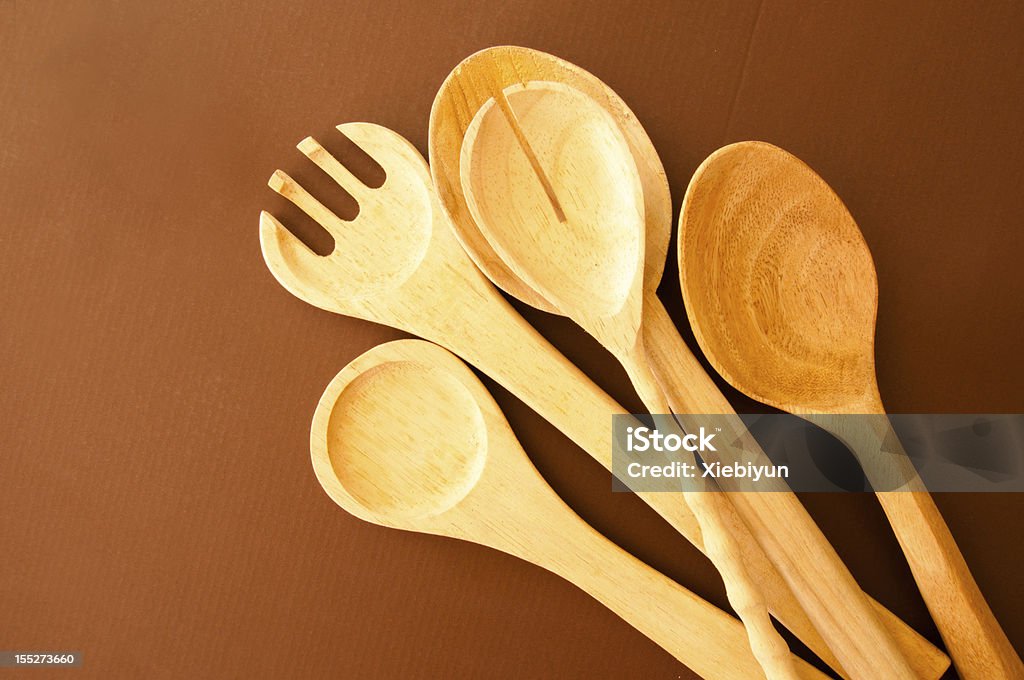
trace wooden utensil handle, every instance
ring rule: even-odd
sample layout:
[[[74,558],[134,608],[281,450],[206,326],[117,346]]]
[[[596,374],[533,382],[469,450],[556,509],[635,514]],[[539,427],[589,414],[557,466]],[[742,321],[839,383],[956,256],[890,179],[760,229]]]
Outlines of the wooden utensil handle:
[[[557,498],[548,499],[562,507],[541,508],[544,502],[531,498],[534,515],[545,517],[547,521],[530,534],[530,544],[516,546],[515,553],[567,579],[588,593],[702,677],[723,680],[746,680],[765,677],[749,647],[743,625],[733,617],[712,605],[616,546],[580,519]],[[799,658],[790,657],[798,678],[820,678],[827,677]],[[559,550],[552,552],[551,545],[559,545]]]
[[[684,495],[685,501],[700,523],[703,533],[706,553],[718,570],[726,586],[729,601],[745,626],[751,649],[769,679],[787,680],[796,677],[797,673],[789,647],[772,623],[766,599],[747,569],[739,543],[740,532],[736,531],[736,525],[729,521],[734,514],[729,501],[722,493],[714,491],[688,493]]]
[[[767,677],[773,680],[789,680],[796,677],[789,648],[771,622],[764,596],[751,577],[743,561],[734,530],[725,519],[726,507],[729,502],[713,484],[705,484],[702,477],[692,481],[703,488],[695,492],[686,492],[681,495],[699,524],[704,541],[704,551],[723,579],[729,601],[745,626],[751,649]],[[621,359],[640,397],[654,417],[657,428],[662,432],[682,434],[671,415],[671,409],[651,367],[641,337],[635,345],[632,353]]]
[[[888,419],[879,398],[873,400],[864,410],[877,416],[837,416],[814,420],[823,424],[855,452],[873,486],[882,490],[876,494],[894,531],[921,593],[960,675],[967,680],[1024,678],[1024,665],[993,614],[971,573],[948,527],[929,493],[924,488]],[[904,490],[884,491],[903,484]]]
[[[729,495],[731,502],[769,559],[773,562],[849,677],[854,678],[874,678],[882,667],[890,678],[918,677],[893,637],[881,623],[874,609],[832,547],[793,493],[780,491],[769,493],[734,493]],[[673,333],[660,332],[654,344],[668,343],[663,347],[649,346],[648,350],[657,363],[655,370],[662,382],[673,411],[682,414],[730,414],[735,412],[696,359],[678,336],[673,324]],[[672,320],[655,296],[649,296],[651,312],[663,329]],[[750,438],[748,446],[757,444]],[[737,424],[737,433],[744,430]]]
[[[731,525],[745,564],[751,577],[763,595],[773,616],[795,635],[827,664],[836,671],[842,673],[842,667],[813,625],[774,566],[767,558],[745,524],[728,504],[724,511],[733,513],[734,519],[726,520]],[[944,653],[881,604],[867,596],[883,624],[893,637],[920,678],[931,680],[942,676],[949,665],[949,660]],[[678,514],[678,503],[674,494],[651,492],[638,494],[654,509],[671,523],[672,512]],[[697,535],[694,545],[703,550],[702,538]]]
[[[1024,679],[1024,665],[987,604],[947,526],[929,492],[895,492],[877,494],[910,566],[919,589],[960,674],[965,680],[1010,679]]]
[[[765,597],[773,615],[833,669],[842,672],[840,664],[819,634],[775,567],[767,558],[745,524],[739,521],[738,531],[748,531],[747,537],[738,539],[739,547],[745,554],[744,561]],[[871,603],[883,624],[893,637],[919,677],[931,679],[941,677],[949,665],[949,659],[945,654],[889,610],[868,596]],[[645,307],[643,331],[649,352],[659,354],[662,362],[691,362],[701,369],[699,363],[683,342],[674,323],[663,306],[659,304]],[[646,493],[645,501],[666,518],[674,505],[670,494]],[[663,383],[670,380],[672,389],[678,394],[687,394],[701,383],[679,382],[680,371],[658,377]],[[721,409],[731,407],[718,390],[719,401],[708,401],[708,408]],[[716,395],[705,390],[703,399],[716,400]]]
[[[408,331],[446,347],[501,384],[566,435],[610,471],[612,444],[611,415],[625,411],[561,354],[513,309],[471,264],[457,269],[449,290],[452,297],[441,327],[438,314],[424,314],[421,323],[410,324],[407,310],[378,310],[371,318]],[[841,672],[841,667],[785,582],[749,531],[745,536],[738,536],[746,565],[768,601],[772,613],[831,667]],[[873,603],[922,678],[929,680],[940,677],[949,663],[945,655],[880,604]],[[675,529],[701,550],[703,541],[699,526],[690,509],[672,493],[643,492],[637,494]],[[666,351],[666,361],[678,356],[672,341],[686,349],[664,307],[651,320],[645,308],[644,337],[668,340],[654,343],[651,351]]]
[[[621,413],[621,408],[551,346],[502,299],[495,296],[493,305],[455,305],[470,312],[466,330],[446,333],[445,344],[517,395],[573,439],[610,470],[612,443],[610,414]],[[755,565],[767,562],[747,532],[735,537],[719,517],[710,494],[687,494],[685,503],[675,494],[646,494],[644,498],[690,540],[703,549],[703,535],[708,535],[708,552],[727,584],[730,600],[748,625],[752,643],[758,651],[758,657],[777,679],[793,677],[790,651],[769,621],[762,593],[748,573],[744,562],[749,558]],[[648,368],[641,383],[653,411],[668,411],[655,378]],[[792,595],[779,580],[772,590],[776,597],[792,599]],[[803,630],[805,636],[821,640],[808,621]],[[595,427],[596,413],[606,418],[604,426]],[[697,522],[692,508],[695,504],[704,521]],[[791,604],[782,608],[799,611],[799,605]],[[661,496],[656,504],[652,502],[655,496]],[[518,361],[525,356],[531,361]]]

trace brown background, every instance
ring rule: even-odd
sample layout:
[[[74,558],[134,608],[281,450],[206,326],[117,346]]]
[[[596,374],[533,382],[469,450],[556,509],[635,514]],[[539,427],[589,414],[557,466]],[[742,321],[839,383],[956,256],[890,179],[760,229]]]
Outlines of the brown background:
[[[429,106],[443,77],[461,58],[485,46],[513,42],[556,53],[599,75],[631,105],[660,150],[677,204],[693,170],[710,151],[728,142],[756,137],[779,144],[805,159],[832,184],[856,216],[875,255],[881,287],[878,356],[881,389],[891,411],[1024,412],[1021,305],[1024,84],[1024,7],[1018,3],[649,2],[404,3],[355,2],[219,3],[60,3],[0,0],[0,201],[4,223],[0,235],[0,649],[76,649],[85,653],[84,677],[653,677],[689,677],[686,669],[589,598],[548,573],[485,548],[364,525],[331,504],[314,479],[308,459],[307,429],[318,395],[336,371],[360,352],[399,333],[315,310],[287,294],[264,269],[257,241],[257,212],[269,208],[321,246],[324,240],[264,185],[278,166],[321,191],[328,185],[292,146],[309,133],[327,138],[334,123],[364,119],[391,126],[425,150]],[[635,497],[612,493],[606,472],[500,389],[497,396],[541,471],[581,515],[632,552],[719,604],[725,601],[712,568]],[[937,499],[1010,640],[1024,649],[1023,497],[963,495]],[[936,641],[933,628],[875,501],[867,496],[813,496],[805,501],[866,589]],[[637,404],[618,367],[568,322],[528,311],[527,317],[622,402]],[[674,267],[669,266],[661,295],[683,324]]]

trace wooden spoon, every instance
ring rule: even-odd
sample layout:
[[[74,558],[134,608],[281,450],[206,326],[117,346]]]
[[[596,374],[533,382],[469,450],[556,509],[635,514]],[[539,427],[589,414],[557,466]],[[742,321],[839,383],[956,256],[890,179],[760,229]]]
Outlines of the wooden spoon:
[[[679,403],[678,412],[707,413],[732,413],[732,408],[685,344],[656,293],[665,263],[665,252],[671,233],[672,207],[665,174],[659,156],[637,118],[617,94],[602,81],[580,67],[552,55],[522,47],[502,46],[485,49],[464,59],[442,83],[431,111],[429,142],[432,174],[442,205],[460,242],[487,277],[506,293],[543,310],[555,311],[539,292],[533,290],[503,263],[471,217],[461,181],[461,151],[465,133],[480,107],[504,88],[533,80],[561,82],[587,95],[613,118],[625,138],[638,171],[643,192],[645,229],[644,296],[641,329],[646,347],[659,365],[678,368],[658,376],[671,402]],[[842,672],[840,665],[783,578],[742,521],[732,524],[744,564],[776,617],[832,668]],[[950,663],[944,654],[883,606],[872,600],[874,608],[921,678],[938,678]],[[639,493],[642,499],[697,547],[704,550],[702,536],[687,506],[666,493]]]
[[[611,117],[586,96],[560,83],[530,83],[507,88],[482,107],[467,131],[462,150],[462,181],[471,215],[498,255],[519,277],[596,338],[622,363],[642,400],[653,415],[672,411],[659,383],[639,332],[643,297],[643,203],[640,183],[626,144]],[[846,670],[854,677],[868,677],[882,657],[895,678],[914,675],[848,572],[797,502],[784,506],[771,494],[750,494],[741,508],[760,531],[774,533],[775,546],[785,544],[788,550],[769,553],[785,574],[797,573],[789,545],[809,542],[831,572],[824,588],[821,580],[802,580],[796,592]],[[773,676],[786,677],[792,672],[775,664],[785,646],[770,625],[758,613],[765,605],[748,580],[744,565],[731,556],[735,553],[718,494],[696,493],[683,494],[702,527],[708,553],[729,588],[731,602],[748,627],[756,653]],[[836,626],[835,611],[843,611],[850,618]]]
[[[425,341],[403,340],[378,346],[355,359],[332,380],[318,404],[311,430],[311,456],[317,478],[330,497],[351,514],[378,525],[458,538],[495,548],[550,570],[580,587],[703,677],[736,680],[763,677],[746,643],[743,628],[736,620],[623,551],[586,524],[563,503],[533,467],[491,396],[468,368],[448,351]],[[826,677],[796,657],[792,660],[802,678]]]
[[[877,282],[872,258],[860,230],[840,199],[816,173],[794,156],[768,143],[743,142],[718,149],[698,168],[687,191],[680,220],[679,269],[688,316],[700,346],[720,374],[741,391],[768,404],[798,414],[884,414],[874,369],[874,332],[877,304]],[[913,491],[878,492],[878,497],[895,532],[923,597],[963,678],[1024,678],[1024,666],[993,616],[936,506],[903,456],[879,455],[883,441],[891,453],[899,441],[884,418],[812,418],[849,444],[877,488],[891,488],[892,479],[905,481]],[[903,469],[892,469],[894,459]]]
[[[647,360],[639,329],[642,311],[644,248],[642,188],[626,143],[610,115],[582,93],[562,84],[533,81],[508,87],[481,108],[466,134],[462,149],[463,187],[470,212],[499,257],[526,283],[575,320],[619,358],[653,413],[670,412]],[[753,651],[770,679],[795,678],[788,649],[770,622],[764,600],[750,580],[735,541],[713,504],[722,500],[715,494],[685,494],[687,503],[699,522],[707,553],[722,574],[731,602],[747,628]]]

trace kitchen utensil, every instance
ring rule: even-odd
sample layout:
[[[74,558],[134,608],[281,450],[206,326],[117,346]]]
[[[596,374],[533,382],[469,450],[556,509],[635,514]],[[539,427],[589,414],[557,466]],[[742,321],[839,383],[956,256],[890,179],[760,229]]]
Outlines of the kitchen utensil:
[[[651,412],[662,414],[670,411],[650,366],[639,330],[643,303],[644,227],[642,187],[627,144],[610,115],[582,93],[558,83],[534,82],[507,88],[483,105],[467,131],[462,150],[463,189],[471,214],[484,236],[512,272],[551,303],[557,312],[573,318],[621,361]],[[718,494],[687,493],[683,496],[700,525],[707,553],[726,582],[730,601],[749,631],[751,646],[769,678],[794,678],[788,649],[770,622],[764,600],[751,583],[730,532],[720,517]],[[529,139],[542,142],[534,149]]]
[[[663,167],[646,132],[622,100],[600,80],[575,65],[542,52],[516,46],[500,46],[485,49],[470,56],[460,63],[441,87],[431,112],[429,145],[435,186],[459,238],[474,261],[494,281],[499,281],[506,292],[534,307],[550,312],[555,311],[551,303],[508,268],[476,228],[465,228],[472,222],[462,189],[459,170],[459,156],[466,128],[479,109],[492,95],[508,86],[533,80],[565,83],[593,98],[614,118],[627,142],[643,187],[644,214],[648,223],[644,248],[647,255],[644,270],[644,285],[655,290],[662,277],[672,229],[670,193]]]
[[[360,212],[351,223],[339,219],[290,177],[275,171],[269,185],[324,227],[335,238],[335,250],[326,257],[317,256],[267,212],[261,213],[260,236],[264,259],[277,280],[297,297],[319,308],[401,329],[442,345],[486,373],[561,430],[610,471],[613,446],[611,415],[626,412],[520,317],[474,265],[449,228],[436,201],[425,161],[404,138],[385,128],[367,123],[348,123],[337,127],[381,165],[387,176],[381,188],[368,189],[312,138],[301,141],[298,148],[360,202]],[[692,513],[668,494],[641,492],[640,496],[686,535],[701,537]]]
[[[665,265],[663,245],[668,243],[671,231],[671,203],[662,163],[641,124],[614,91],[593,75],[575,65],[545,53],[521,47],[504,46],[485,49],[466,58],[452,72],[440,88],[431,111],[430,136],[431,169],[441,202],[461,243],[492,282],[506,292],[531,305],[553,312],[551,305],[504,265],[478,228],[469,211],[461,183],[460,154],[465,133],[476,113],[495,93],[509,86],[534,80],[562,82],[591,97],[614,118],[628,144],[643,186],[645,227],[644,300],[641,329],[647,350],[660,366],[675,366],[679,369],[658,376],[668,395],[677,395],[681,404],[694,413],[732,413],[732,408],[679,336],[674,323],[655,293]],[[772,563],[741,521],[733,525],[745,565],[776,617],[834,669],[842,671],[839,664]],[[877,602],[871,601],[886,627],[897,641],[921,678],[935,678],[943,673],[950,663],[944,654]],[[696,546],[703,549],[702,538],[687,507],[669,494],[640,494],[644,500]]]
[[[472,218],[497,254],[516,275],[601,342],[622,363],[649,411],[657,415],[672,412],[647,356],[639,330],[643,298],[643,211],[640,184],[627,147],[610,116],[588,98],[565,85],[529,84],[508,87],[484,103],[465,132],[460,168],[464,195]],[[767,553],[788,579],[796,595],[847,673],[854,677],[868,677],[881,661],[894,677],[912,677],[911,669],[847,570],[794,496],[787,494],[746,494],[735,496],[735,505]],[[755,621],[759,598],[744,583],[744,567],[707,550],[729,587],[735,607],[746,622]],[[685,495],[705,534],[705,549],[731,540],[714,505],[722,506],[718,495]],[[770,653],[774,631],[768,624],[751,631],[755,648]],[[812,575],[794,557],[793,545],[802,545],[814,555],[817,568]]]
[[[596,423],[623,410],[529,326],[483,277],[449,231],[433,196],[426,164],[412,145],[389,129],[367,123],[348,123],[338,128],[373,157],[388,175],[384,185],[376,189],[367,188],[311,138],[300,143],[300,149],[360,201],[360,213],[352,223],[340,220],[284,173],[275,173],[269,184],[307,213],[335,237],[335,251],[327,257],[317,256],[267,212],[260,214],[260,238],[264,257],[272,273],[285,288],[304,301],[322,309],[391,326],[440,343],[480,368],[569,436],[607,469],[611,470],[612,432]],[[699,528],[689,509],[672,494],[644,493],[637,494],[685,535],[701,545]],[[908,649],[917,649],[924,668],[936,670],[921,677],[938,677],[945,657],[898,618],[882,608],[891,629]],[[746,546],[757,549],[753,539]]]
[[[884,414],[874,369],[874,332],[877,304],[877,281],[871,254],[855,221],[827,183],[799,159],[768,143],[744,142],[720,148],[700,166],[688,187],[680,220],[679,249],[680,276],[689,319],[699,343],[712,364],[733,386],[754,398],[781,409],[808,416],[849,444],[878,490],[903,479],[912,491],[880,491],[877,495],[904,552],[922,594],[959,671],[964,678],[1023,678],[1024,667],[987,605],[939,511],[909,464],[886,418],[819,418],[813,414]],[[891,453],[879,455],[883,443]]]
[[[542,566],[580,587],[703,677],[741,680],[763,676],[746,643],[743,627],[734,619],[623,551],[587,525],[558,498],[530,463],[493,399],[472,372],[452,354],[433,344],[417,340],[401,340],[376,347],[352,361],[330,383],[318,405],[311,430],[311,455],[319,482],[335,502],[355,516],[384,526],[452,537],[486,545]],[[793,660],[801,678],[826,677],[797,658]]]

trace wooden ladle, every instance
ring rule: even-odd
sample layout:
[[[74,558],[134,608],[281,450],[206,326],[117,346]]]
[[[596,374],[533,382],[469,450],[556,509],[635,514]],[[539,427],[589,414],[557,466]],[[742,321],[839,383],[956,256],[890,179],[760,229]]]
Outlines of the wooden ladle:
[[[885,418],[817,418],[829,414],[885,414],[876,383],[874,360],[874,332],[877,304],[877,282],[871,254],[855,221],[827,183],[800,160],[769,143],[743,142],[721,148],[704,161],[689,184],[680,218],[679,269],[688,316],[700,346],[717,371],[736,388],[754,398],[781,409],[809,417],[844,440],[861,460],[868,478],[879,488],[890,488],[894,478],[911,491],[885,491],[877,494],[902,548],[922,594],[961,675],[967,679],[1023,678],[1024,667],[992,614],[930,495],[923,489],[904,456],[890,455],[898,441]],[[879,456],[883,442],[891,453]]]
[[[559,498],[530,463],[493,399],[469,368],[446,350],[425,341],[401,340],[377,346],[354,360],[331,381],[318,404],[311,430],[311,457],[318,480],[331,498],[351,514],[374,524],[462,539],[495,548],[548,569],[586,591],[702,677],[735,680],[763,677],[739,622],[617,547],[576,516]],[[792,661],[801,678],[826,677],[795,656]]]

